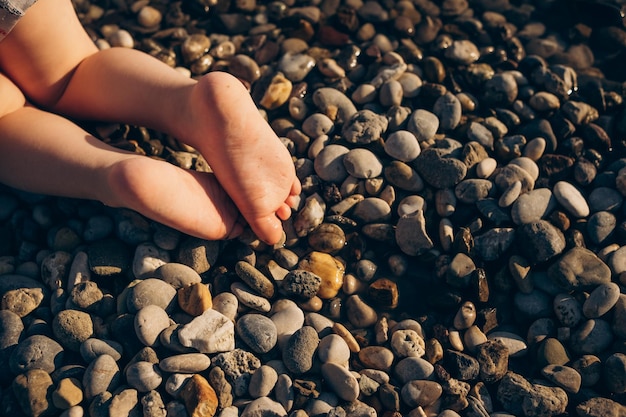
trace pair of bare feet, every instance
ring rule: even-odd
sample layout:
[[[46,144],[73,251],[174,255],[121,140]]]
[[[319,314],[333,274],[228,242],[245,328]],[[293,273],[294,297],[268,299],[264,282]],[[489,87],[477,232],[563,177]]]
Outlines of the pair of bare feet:
[[[239,235],[247,223],[260,240],[270,244],[278,243],[283,233],[282,221],[288,219],[301,189],[290,154],[257,109],[244,86],[229,74],[216,72],[205,75],[189,90],[184,119],[173,122],[173,134],[181,141],[193,147],[203,155],[213,170],[213,174],[185,170],[165,162],[141,156],[124,158],[111,166],[108,173],[109,190],[100,199],[108,205],[131,208],[154,220],[191,235],[210,240],[233,238]]]

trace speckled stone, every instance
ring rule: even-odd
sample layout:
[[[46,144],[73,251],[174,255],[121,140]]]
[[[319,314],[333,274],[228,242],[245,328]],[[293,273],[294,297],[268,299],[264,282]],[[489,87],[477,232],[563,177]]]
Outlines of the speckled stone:
[[[263,297],[270,298],[274,297],[274,285],[272,281],[263,274],[263,273],[247,262],[243,261],[238,261],[235,265],[235,271],[240,278],[252,289]]]
[[[54,388],[54,384],[49,374],[43,370],[39,369],[32,369],[15,377],[12,384],[12,389],[17,402],[22,412],[28,416],[37,417],[54,411],[51,395]]]
[[[309,326],[303,326],[292,334],[289,338],[282,353],[283,362],[290,371],[296,374],[301,374],[310,370],[313,365],[314,354],[319,344],[319,338],[317,333],[313,327]]]
[[[41,369],[47,373],[51,373],[64,364],[64,349],[60,344],[48,336],[42,335],[33,335],[26,338],[19,343],[11,353],[9,360],[9,365],[12,372],[16,375],[27,371],[31,369]]]
[[[268,317],[258,314],[245,314],[236,321],[236,333],[255,353],[267,353],[277,344],[277,328],[273,321]]]
[[[67,349],[79,353],[81,344],[86,340],[94,336],[94,326],[90,315],[84,312],[76,310],[61,310],[54,318],[52,324],[52,328],[55,338],[61,345]]]

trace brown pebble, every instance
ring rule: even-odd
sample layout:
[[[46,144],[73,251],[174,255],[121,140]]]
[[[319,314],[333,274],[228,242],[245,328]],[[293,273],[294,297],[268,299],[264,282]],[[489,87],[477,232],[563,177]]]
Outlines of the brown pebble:
[[[368,297],[375,304],[381,307],[389,309],[393,309],[397,307],[399,302],[399,293],[397,285],[394,281],[386,278],[380,278],[373,282],[368,289]]]
[[[346,327],[339,323],[335,323],[332,329],[334,333],[342,337],[347,344],[351,352],[356,353],[360,352],[360,346],[354,337]]]
[[[200,283],[193,283],[195,284],[180,288],[177,293],[178,303],[181,309],[187,313],[195,317],[200,315],[205,311],[212,308],[212,296],[206,284]]]
[[[187,411],[191,417],[212,417],[216,414],[218,406],[218,399],[214,390],[205,378],[198,374],[194,374],[186,383],[180,394],[185,404]]]

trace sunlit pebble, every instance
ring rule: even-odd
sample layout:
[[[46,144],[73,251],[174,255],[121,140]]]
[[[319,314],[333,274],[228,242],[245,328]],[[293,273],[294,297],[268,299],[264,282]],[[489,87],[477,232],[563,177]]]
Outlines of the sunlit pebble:
[[[156,26],[160,24],[162,20],[162,13],[157,9],[151,6],[143,6],[137,15],[137,20],[140,25],[147,28],[151,28]]]

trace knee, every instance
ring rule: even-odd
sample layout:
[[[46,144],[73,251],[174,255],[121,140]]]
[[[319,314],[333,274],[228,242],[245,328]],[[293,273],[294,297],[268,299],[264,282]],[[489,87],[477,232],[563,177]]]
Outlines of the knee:
[[[8,78],[4,74],[0,73],[0,97],[3,97],[0,101],[0,118],[19,109],[24,107],[26,104],[26,99],[20,88]]]

